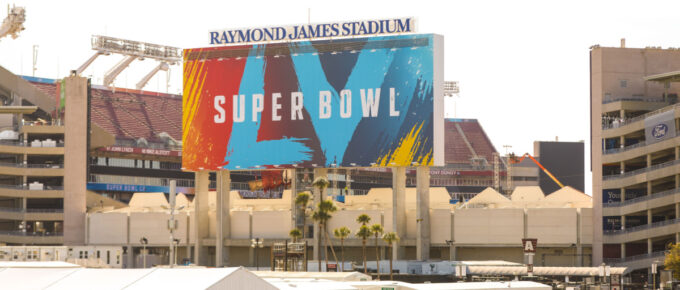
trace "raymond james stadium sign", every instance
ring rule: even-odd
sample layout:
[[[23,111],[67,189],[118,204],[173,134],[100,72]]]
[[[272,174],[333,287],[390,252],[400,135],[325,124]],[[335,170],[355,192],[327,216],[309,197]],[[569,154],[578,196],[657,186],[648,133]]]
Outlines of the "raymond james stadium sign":
[[[210,31],[210,45],[243,44],[261,42],[309,40],[323,38],[343,37],[366,36],[389,34],[411,33],[416,31],[414,18],[397,18],[393,19],[375,20],[311,24],[258,28]]]

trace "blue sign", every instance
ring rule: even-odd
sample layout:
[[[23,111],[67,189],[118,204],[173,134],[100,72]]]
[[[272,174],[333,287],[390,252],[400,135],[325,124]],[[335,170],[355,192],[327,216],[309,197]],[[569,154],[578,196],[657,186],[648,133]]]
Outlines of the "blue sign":
[[[661,123],[653,127],[652,131],[651,133],[653,137],[657,139],[661,139],[665,137],[668,132],[668,126],[665,124]]]
[[[161,186],[139,185],[119,184],[97,183],[87,183],[87,190],[100,191],[113,191],[136,192],[160,192],[169,193],[169,186]],[[176,187],[176,193],[194,194],[194,188],[190,187]]]

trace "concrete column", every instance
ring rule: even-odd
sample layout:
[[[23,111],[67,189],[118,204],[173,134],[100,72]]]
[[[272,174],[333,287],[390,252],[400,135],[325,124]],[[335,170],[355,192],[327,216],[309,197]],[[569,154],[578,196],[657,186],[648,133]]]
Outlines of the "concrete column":
[[[653,215],[652,217],[652,211],[653,210],[649,209],[647,211],[647,224],[649,225],[651,224],[653,219],[652,220]]]
[[[675,177],[675,187],[677,190],[680,186],[680,174],[676,174]]]
[[[314,239],[313,246],[313,260],[319,260],[320,249],[322,245],[320,243],[321,239],[320,238],[319,227],[318,222],[314,222],[313,239]],[[322,194],[315,186],[313,190],[314,194],[313,199],[314,204],[314,208],[317,208],[320,201],[326,199],[327,194],[325,190]],[[327,177],[327,168],[314,168],[314,179],[321,177]]]
[[[89,106],[88,92],[89,82],[85,77],[72,76],[65,78],[65,119],[68,124],[65,129],[64,138],[65,143],[64,152],[64,229],[63,244],[68,245],[83,245],[85,241],[86,189],[88,164],[87,151],[89,140],[89,122],[82,122],[88,118]]]
[[[195,173],[195,195],[193,203],[194,205],[194,223],[193,228],[196,233],[196,239],[194,242],[194,262],[198,265],[204,266],[208,265],[208,250],[203,245],[203,239],[207,238],[209,234],[209,219],[208,215],[209,205],[209,199],[208,195],[209,189],[209,171],[199,171]]]
[[[647,181],[647,195],[651,195],[652,193],[652,183],[651,181]]]
[[[406,178],[406,167],[394,167],[392,170],[393,176],[392,181],[393,185],[392,190],[393,190],[392,201],[392,227],[391,231],[396,232],[402,240],[406,240],[406,225],[405,200]],[[405,247],[397,243],[392,249],[392,256],[397,260],[405,258]]]
[[[680,147],[676,146],[675,148],[674,146],[675,152],[675,158],[676,160],[680,159]]]
[[[648,254],[651,254],[652,252],[652,240],[653,239],[649,238],[647,240],[647,245],[648,251],[647,249]]]
[[[576,210],[577,214],[577,229],[576,250],[577,264],[576,266],[582,267],[583,265],[582,252],[582,245],[583,225],[582,212],[580,208]]]
[[[620,148],[624,148],[625,146],[625,138],[624,136],[620,136]]]
[[[647,167],[651,167],[652,165],[652,155],[650,154],[648,154],[646,155]]]
[[[621,198],[620,196],[621,202],[625,201],[626,191],[626,189],[625,188],[621,188]]]
[[[296,169],[294,168],[288,170],[288,177],[290,180],[290,199],[289,201],[291,209],[291,228],[293,229],[297,227],[296,220],[298,213],[298,208],[295,202],[296,197],[297,193],[297,183],[296,185],[297,176]]]
[[[217,221],[216,234],[216,267],[228,266],[229,253],[224,246],[224,240],[230,238],[230,197],[231,185],[230,172],[227,170],[222,170],[217,172],[216,207],[216,217]]]
[[[621,228],[622,230],[625,229],[626,221],[626,217],[627,216],[623,215],[621,217]]]
[[[625,162],[621,161],[620,164],[620,172],[621,174],[625,173]]]
[[[449,259],[452,261],[456,261],[457,259],[457,248],[455,238],[455,212],[451,212],[450,238],[451,242]]]
[[[416,251],[416,259],[423,261],[428,260],[430,255],[430,219],[429,210],[430,204],[429,191],[430,171],[429,167],[424,166],[416,167],[416,181],[417,185],[416,200],[417,232]]]
[[[127,252],[126,256],[127,264],[127,268],[135,268],[134,262],[134,258],[133,247],[129,245],[126,248],[126,252]]]
[[[675,208],[675,219],[676,219],[680,218],[680,203],[676,203],[674,204]]]
[[[626,256],[626,245],[627,244],[623,243],[621,245],[621,258],[625,258]]]
[[[675,233],[675,243],[680,243],[680,233]]]

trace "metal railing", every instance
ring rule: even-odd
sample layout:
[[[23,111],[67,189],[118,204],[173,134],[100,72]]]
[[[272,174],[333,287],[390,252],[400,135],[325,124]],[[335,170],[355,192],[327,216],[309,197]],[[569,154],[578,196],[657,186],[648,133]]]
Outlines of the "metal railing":
[[[621,128],[637,122],[643,120],[648,117],[675,109],[680,107],[680,104],[674,104],[676,105],[667,106],[654,111],[650,112],[634,117],[625,119],[621,122],[614,126],[614,124],[603,124],[602,127],[603,130],[607,130],[615,128]]]
[[[13,231],[0,231],[0,235],[17,236],[41,236],[45,237],[50,236],[63,236],[63,232],[28,232],[19,230],[15,230]]]
[[[639,169],[623,173],[624,174],[619,174],[603,176],[603,180],[612,180],[624,178],[639,174],[644,173],[671,166],[678,164],[680,164],[680,159],[676,160],[673,160],[666,162],[658,164],[652,166]]]
[[[622,229],[609,230],[605,230],[604,233],[606,235],[616,235],[629,233],[644,230],[661,227],[664,226],[673,224],[680,223],[680,218],[676,219],[671,219],[653,223]]]
[[[0,162],[0,167],[6,167],[27,168],[39,168],[54,169],[63,168],[64,164],[35,164],[15,163],[6,163]]]
[[[25,143],[21,141],[15,140],[0,140],[0,145],[10,146],[25,147],[33,147],[29,141],[29,143]],[[61,143],[57,142],[55,147],[34,147],[37,148],[47,148],[64,147],[64,143]]]
[[[64,213],[63,209],[51,209],[31,208],[26,209],[20,208],[16,208],[0,207],[0,212],[4,212],[23,213]]]
[[[605,98],[602,102],[602,104],[606,104],[621,101],[631,101],[646,102],[657,103],[661,103],[668,102],[662,98],[645,98],[641,96],[639,97],[608,97],[610,98],[605,97]]]
[[[605,155],[609,154],[613,154],[630,150],[641,147],[646,146],[647,141],[640,141],[638,143],[623,147],[624,148],[618,147],[620,148],[612,148],[604,150],[603,149],[603,154]],[[662,142],[675,139],[680,137],[680,130],[676,130],[676,137],[661,141]]]
[[[30,189],[28,185],[24,186],[25,185],[4,185],[0,184],[0,189],[7,189],[26,190],[37,190],[35,189]],[[42,190],[62,190],[65,188],[62,186],[58,186],[44,185]]]
[[[637,261],[647,259],[656,258],[660,257],[665,256],[666,252],[664,251],[657,251],[659,252],[655,252],[638,255],[631,256],[623,258],[605,258],[604,261],[607,264],[615,264],[629,262]]]
[[[649,195],[645,195],[638,197],[618,202],[603,203],[603,207],[615,207],[624,206],[636,203],[654,199],[675,194],[680,192],[680,188],[675,188],[677,189],[672,189],[656,193]]]

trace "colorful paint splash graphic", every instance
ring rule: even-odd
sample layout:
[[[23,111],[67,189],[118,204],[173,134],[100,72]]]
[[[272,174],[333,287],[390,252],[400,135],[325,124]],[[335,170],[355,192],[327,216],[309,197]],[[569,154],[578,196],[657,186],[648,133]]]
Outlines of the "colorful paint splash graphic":
[[[186,170],[259,169],[279,167],[317,167],[392,166],[433,165],[434,106],[444,106],[434,99],[435,48],[433,35],[408,35],[322,41],[267,44],[189,49],[184,51],[183,134],[183,166]]]

